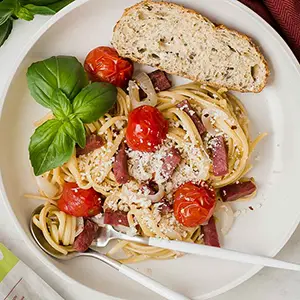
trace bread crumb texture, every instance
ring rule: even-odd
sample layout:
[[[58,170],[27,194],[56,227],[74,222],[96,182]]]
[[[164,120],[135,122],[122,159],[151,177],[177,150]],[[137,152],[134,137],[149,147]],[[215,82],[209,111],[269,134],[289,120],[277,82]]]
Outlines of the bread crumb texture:
[[[143,1],[127,9],[115,27],[112,41],[113,45],[121,56],[129,58],[136,62],[152,66],[170,73],[218,87],[223,87],[244,92],[259,92],[264,88],[269,73],[267,63],[257,47],[250,38],[236,31],[229,29],[222,25],[216,26],[206,18],[196,12],[173,3],[148,1]]]

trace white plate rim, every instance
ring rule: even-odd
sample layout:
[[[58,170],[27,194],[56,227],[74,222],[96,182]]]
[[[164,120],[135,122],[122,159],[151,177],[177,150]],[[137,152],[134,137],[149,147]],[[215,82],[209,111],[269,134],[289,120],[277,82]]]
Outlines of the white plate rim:
[[[1,99],[5,99],[10,86],[17,70],[29,51],[45,32],[66,15],[78,7],[88,2],[90,0],[76,0],[50,18],[30,39],[24,47],[14,63],[3,90],[1,97]],[[78,284],[88,289],[93,290],[67,275],[52,263],[46,259],[46,255],[29,239],[18,220],[13,211],[5,191],[2,175],[2,171],[0,169],[0,195],[3,200],[5,206],[8,211],[13,222],[26,244],[35,254],[38,259],[56,274],[62,278],[74,284]],[[262,27],[267,30],[269,36],[279,42],[280,46],[285,53],[298,74],[300,75],[300,65],[292,51],[283,39],[266,21],[253,11],[239,1],[225,0],[219,0],[227,2],[230,5],[235,6],[247,13],[250,17]],[[195,298],[201,300],[211,298],[226,292],[236,287],[250,278],[262,269],[264,267],[258,266],[253,266],[249,271],[239,278],[226,285],[221,288]],[[270,256],[275,256],[285,245],[295,230],[300,221],[300,212],[294,224],[288,233],[284,236],[276,249],[274,249]],[[0,118],[1,120],[4,102],[5,101],[1,101],[0,112]],[[97,291],[100,294],[104,295],[108,298],[115,299],[115,298]],[[169,0],[175,2],[175,0]]]

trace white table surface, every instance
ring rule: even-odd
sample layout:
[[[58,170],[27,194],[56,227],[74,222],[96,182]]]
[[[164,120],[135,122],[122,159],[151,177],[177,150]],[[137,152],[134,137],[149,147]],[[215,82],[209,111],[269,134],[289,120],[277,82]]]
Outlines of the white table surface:
[[[278,300],[300,300],[300,272],[285,271],[265,268],[256,275],[236,288],[224,294],[214,298],[214,300]],[[105,299],[98,294],[78,284],[70,286],[66,282],[49,271],[41,262],[37,260],[29,249],[22,240],[20,235],[15,228],[0,198],[0,241],[10,249],[29,266],[33,269],[66,300],[79,300],[88,299],[90,300]],[[0,94],[1,94],[16,57],[18,56],[22,48],[33,34],[48,20],[48,17],[36,17],[34,21],[30,22],[18,21],[14,22],[14,27],[13,32],[6,43],[0,50]],[[277,257],[279,259],[300,263],[300,227],[298,227],[291,239]]]

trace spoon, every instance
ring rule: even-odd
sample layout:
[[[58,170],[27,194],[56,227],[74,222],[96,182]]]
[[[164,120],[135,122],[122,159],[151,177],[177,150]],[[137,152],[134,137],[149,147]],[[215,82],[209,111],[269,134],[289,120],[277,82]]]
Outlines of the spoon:
[[[101,230],[101,235],[91,244],[96,247],[104,247],[113,239],[125,240],[129,241],[162,248],[173,250],[181,252],[199,255],[245,263],[276,268],[298,271],[300,271],[300,265],[262,256],[256,255],[215,247],[179,241],[163,239],[153,238],[154,237],[147,238],[139,236],[130,236],[116,230],[110,225],[105,225]]]
[[[72,252],[66,255],[62,254],[50,246],[50,245],[46,240],[42,232],[33,222],[31,216],[30,223],[30,230],[33,237],[38,246],[46,253],[56,259],[61,260],[70,260],[82,256],[92,257],[97,259],[103,262],[117,270],[128,277],[144,286],[169,300],[190,300],[186,297],[169,289],[158,282],[117,261],[110,258],[103,254],[93,250],[94,249],[89,249],[85,252]],[[39,214],[44,205],[42,205],[33,210],[32,216]]]

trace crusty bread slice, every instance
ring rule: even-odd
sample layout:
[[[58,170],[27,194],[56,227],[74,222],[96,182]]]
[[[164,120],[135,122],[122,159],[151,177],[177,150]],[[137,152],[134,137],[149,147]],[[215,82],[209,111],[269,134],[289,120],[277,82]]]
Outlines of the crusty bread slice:
[[[269,71],[266,61],[256,45],[252,42],[250,38],[236,31],[229,29],[222,25],[216,26],[206,18],[194,11],[173,3],[159,2],[148,0],[139,3],[125,10],[124,14],[115,26],[112,41],[113,45],[121,56],[129,58],[133,61],[152,66],[170,73],[218,87],[222,87],[243,92],[259,92],[265,87]]]

